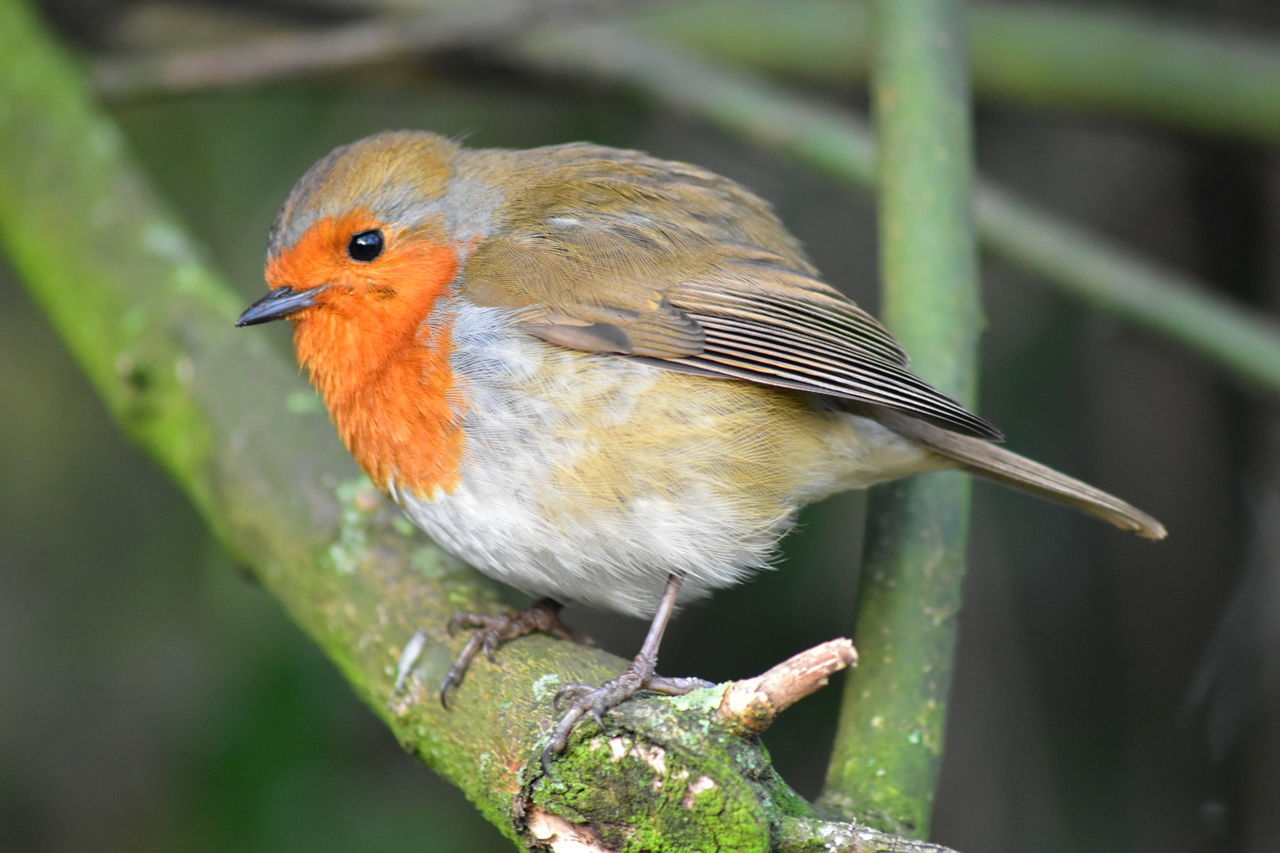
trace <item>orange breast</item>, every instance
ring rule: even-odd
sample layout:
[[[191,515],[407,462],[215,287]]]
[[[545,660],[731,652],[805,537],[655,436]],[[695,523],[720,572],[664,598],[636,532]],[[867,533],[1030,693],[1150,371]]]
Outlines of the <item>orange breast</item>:
[[[334,423],[355,458],[378,486],[386,491],[393,480],[397,486],[427,498],[439,489],[452,491],[458,483],[464,438],[460,426],[461,402],[454,393],[455,379],[448,362],[451,345],[448,327],[434,329],[429,339],[408,339],[400,348],[389,348],[382,366],[366,374],[365,380],[345,395],[336,394],[328,404]]]
[[[418,233],[405,233],[378,222],[366,213],[359,212],[316,223],[295,246],[268,265],[267,277],[272,285],[302,288],[330,285],[317,295],[316,306],[296,314],[295,341],[298,356],[322,394],[337,429],[358,462],[380,488],[408,488],[425,497],[439,489],[452,490],[458,483],[463,440],[460,424],[462,402],[458,397],[450,362],[452,347],[447,292],[459,266],[455,248]],[[357,263],[346,257],[346,246],[352,233],[379,226],[386,234],[388,249],[374,263]]]

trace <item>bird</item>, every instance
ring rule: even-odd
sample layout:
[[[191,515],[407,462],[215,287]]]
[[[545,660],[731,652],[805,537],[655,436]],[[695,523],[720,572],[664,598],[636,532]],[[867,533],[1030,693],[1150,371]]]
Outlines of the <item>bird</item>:
[[[602,716],[641,689],[680,694],[706,682],[659,676],[655,668],[662,635],[674,609],[767,568],[800,507],[828,495],[940,469],[960,469],[1076,508],[1148,539],[1166,536],[1161,522],[1119,498],[1000,447],[1001,431],[911,372],[907,353],[879,321],[825,281],[766,202],[736,182],[698,166],[583,142],[526,149],[472,149],[433,131],[385,131],[337,148],[314,164],[290,191],[269,231],[265,277],[269,290],[239,316],[237,327],[289,319],[298,359],[318,390],[343,441],[370,479],[438,544],[488,575],[538,598],[534,605],[504,616],[458,613],[449,626],[475,629],[439,689],[444,702],[477,654],[536,630],[578,638],[557,616],[565,603],[576,602],[652,621],[641,649],[624,673],[600,686],[575,685],[563,692],[569,708],[553,729],[545,755],[560,753],[583,716]]]

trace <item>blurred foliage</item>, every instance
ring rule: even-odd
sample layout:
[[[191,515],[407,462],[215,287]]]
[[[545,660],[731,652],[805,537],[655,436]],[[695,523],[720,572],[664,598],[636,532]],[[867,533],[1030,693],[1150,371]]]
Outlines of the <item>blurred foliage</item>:
[[[1280,680],[1275,633],[1256,626],[1278,623],[1274,552],[1251,531],[1276,527],[1277,404],[1231,384],[1176,349],[1080,309],[989,258],[982,412],[1005,429],[1012,446],[1149,506],[1173,532],[1168,546],[1151,546],[1022,496],[979,486],[948,747],[934,829],[938,840],[964,850],[1272,850],[1280,846]],[[67,354],[8,274],[0,278],[0,670],[0,849],[30,851],[217,850],[509,850],[454,789],[422,772],[348,692],[335,672],[211,543],[192,511],[155,467],[121,440]],[[744,182],[772,201],[830,280],[875,309],[874,225],[869,204],[820,178],[626,95],[528,76],[458,55],[417,65],[124,104],[115,110],[140,158],[249,300],[260,292],[264,234],[279,200],[306,166],[334,145],[392,125],[466,134],[472,145],[526,146],[584,138],[700,163]],[[1169,264],[1193,271],[1239,301],[1274,315],[1280,303],[1280,164],[1273,149],[1119,121],[1018,111],[990,102],[979,110],[978,149],[982,171]],[[849,495],[808,510],[780,569],[684,614],[664,644],[663,670],[720,679],[757,672],[784,655],[845,631],[855,586],[851,529],[862,498]],[[294,1],[265,13],[251,5],[63,2],[48,9],[85,51],[271,29],[298,18],[321,24],[351,13]],[[828,690],[790,710],[766,739],[781,771],[805,794],[817,793],[838,696]],[[1211,32],[1228,25],[1280,35],[1280,14],[1270,0],[1178,0],[1181,19]],[[622,654],[637,644],[644,626],[572,610],[569,618]],[[1188,690],[1203,664],[1208,686],[1194,706]],[[1254,618],[1222,623],[1232,597]],[[1131,3],[1134,11],[1168,10],[1170,3]]]

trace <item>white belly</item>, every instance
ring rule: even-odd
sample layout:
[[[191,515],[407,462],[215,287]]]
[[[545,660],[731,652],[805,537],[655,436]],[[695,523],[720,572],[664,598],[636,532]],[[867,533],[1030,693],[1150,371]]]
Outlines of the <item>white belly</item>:
[[[392,487],[392,494],[412,520],[438,543],[487,574],[534,595],[590,604],[643,617],[653,613],[669,574],[683,576],[682,600],[696,599],[766,566],[799,505],[833,491],[861,486],[930,466],[923,452],[873,422],[847,414],[817,413],[794,398],[784,418],[756,394],[734,383],[688,377],[628,359],[569,351],[507,331],[502,309],[467,308],[455,316],[453,358],[465,434],[460,482],[452,491],[418,496]]]

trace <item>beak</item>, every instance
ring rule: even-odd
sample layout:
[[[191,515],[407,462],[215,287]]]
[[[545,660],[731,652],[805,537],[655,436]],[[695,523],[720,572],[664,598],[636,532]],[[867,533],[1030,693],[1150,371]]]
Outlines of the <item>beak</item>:
[[[250,306],[241,314],[235,324],[237,328],[268,322],[282,318],[315,304],[315,296],[329,285],[322,285],[317,287],[301,291],[294,291],[291,287],[285,286],[273,289]]]

